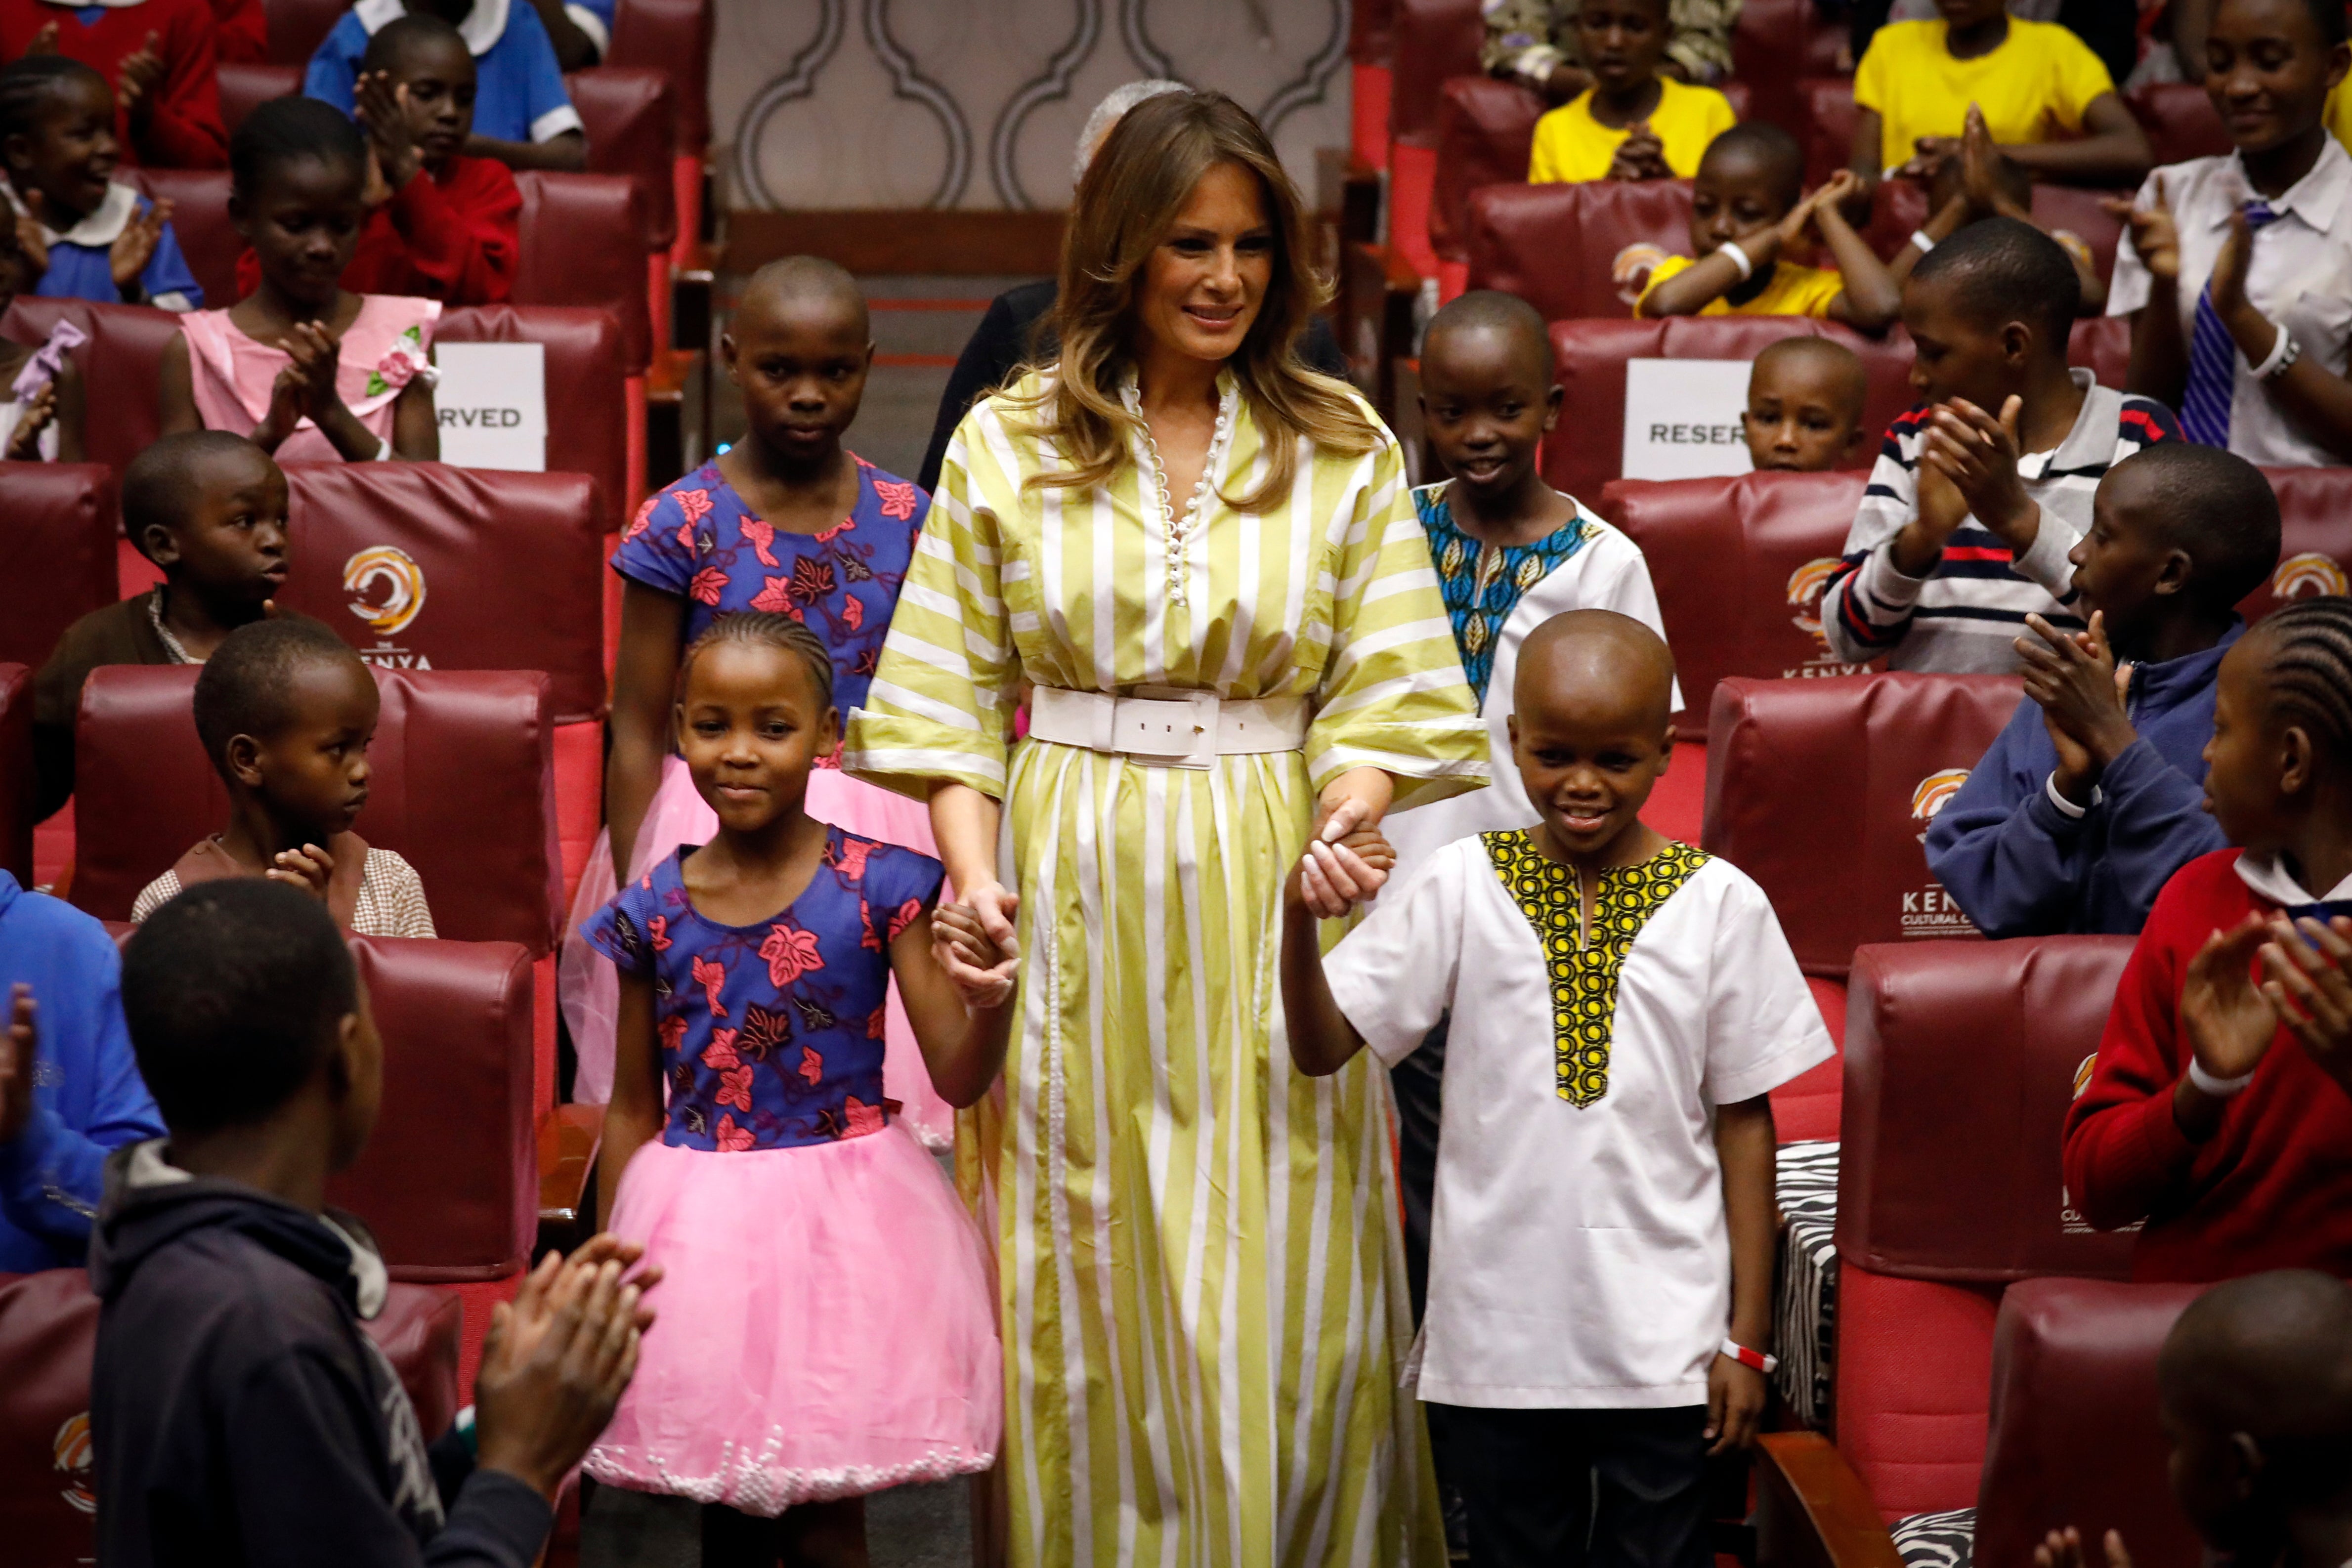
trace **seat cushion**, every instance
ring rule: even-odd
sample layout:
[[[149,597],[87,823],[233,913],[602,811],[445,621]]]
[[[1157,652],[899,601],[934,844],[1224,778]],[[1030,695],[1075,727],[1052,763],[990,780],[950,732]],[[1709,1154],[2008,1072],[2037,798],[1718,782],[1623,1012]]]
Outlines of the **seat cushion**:
[[[2352,590],[2352,470],[2338,468],[2319,469],[2277,468],[2264,470],[2280,504],[2282,536],[2280,560],[2270,580],[2242,602],[2240,611],[2251,622],[2291,599],[2314,594],[2343,594]]]
[[[1839,1270],[1835,1319],[1836,1374],[1834,1394],[1836,1443],[1854,1467],[1887,1523],[1909,1514],[1968,1508],[1975,1501],[1985,1448],[1994,1325],[2001,1285],[1966,1285],[1899,1279],[1845,1265]]]
[[[101,464],[0,463],[0,495],[5,496],[5,524],[0,527],[0,662],[14,662],[37,669],[47,662],[62,635],[76,620],[115,601],[118,506],[114,473]]]

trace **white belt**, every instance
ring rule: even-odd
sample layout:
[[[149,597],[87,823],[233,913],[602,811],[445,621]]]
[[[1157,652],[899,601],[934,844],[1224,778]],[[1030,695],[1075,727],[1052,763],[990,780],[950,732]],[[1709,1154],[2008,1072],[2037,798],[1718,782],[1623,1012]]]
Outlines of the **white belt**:
[[[1296,751],[1303,746],[1308,716],[1306,700],[1297,696],[1227,701],[1204,692],[1147,688],[1126,697],[1040,686],[1033,691],[1029,734],[1031,738],[1120,755],[1145,765],[1209,769],[1219,756]]]

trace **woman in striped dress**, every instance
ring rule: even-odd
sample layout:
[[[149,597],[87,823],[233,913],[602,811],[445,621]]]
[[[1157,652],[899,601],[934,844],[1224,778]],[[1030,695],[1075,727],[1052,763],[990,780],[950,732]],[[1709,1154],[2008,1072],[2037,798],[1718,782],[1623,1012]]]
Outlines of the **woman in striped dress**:
[[[1001,1084],[963,1125],[961,1174],[996,1241],[1008,1398],[1000,1476],[1012,1561],[1022,1565],[1439,1563],[1444,1554],[1418,1414],[1396,1385],[1408,1336],[1383,1079],[1360,1063],[1329,1081],[1291,1072],[1273,968],[1281,882],[1310,835],[1345,800],[1369,811],[1480,786],[1486,751],[1393,439],[1345,386],[1300,369],[1291,349],[1318,296],[1307,219],[1259,126],[1223,95],[1174,93],[1142,103],[1122,119],[1077,189],[1060,274],[1058,363],[979,403],[958,428],[866,707],[852,716],[845,768],[928,801],[948,874],[996,935],[1016,940],[1023,1024]],[[1023,683],[1034,686],[1027,741],[1013,741]]]

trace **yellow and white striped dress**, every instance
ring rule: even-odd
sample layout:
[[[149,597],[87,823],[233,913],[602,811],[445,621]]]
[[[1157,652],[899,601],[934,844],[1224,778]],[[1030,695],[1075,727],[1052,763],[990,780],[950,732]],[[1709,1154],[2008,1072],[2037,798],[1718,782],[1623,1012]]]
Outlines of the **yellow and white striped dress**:
[[[1005,800],[1005,883],[1019,894],[1023,1023],[1000,1084],[959,1128],[960,1175],[996,1241],[1008,1403],[1002,1467],[1013,1563],[1046,1568],[1441,1563],[1444,1556],[1418,1409],[1396,1380],[1409,1338],[1383,1076],[1368,1058],[1320,1081],[1296,1073],[1284,1038],[1276,966],[1280,886],[1308,832],[1317,790],[1349,768],[1375,765],[1399,776],[1399,803],[1478,787],[1487,752],[1393,441],[1358,457],[1303,455],[1289,500],[1265,514],[1241,515],[1207,494],[1173,559],[1148,454],[1091,492],[1021,488],[1055,454],[992,397],[958,428],[866,707],[851,717],[844,767],[918,796],[950,779]],[[1143,766],[1080,747],[1012,739],[1022,678],[1042,686],[1126,695],[1143,685],[1210,690],[1227,699],[1302,695],[1317,713],[1302,752],[1222,757],[1209,770]],[[1228,378],[1213,478],[1223,494],[1246,494],[1261,476],[1265,443]]]

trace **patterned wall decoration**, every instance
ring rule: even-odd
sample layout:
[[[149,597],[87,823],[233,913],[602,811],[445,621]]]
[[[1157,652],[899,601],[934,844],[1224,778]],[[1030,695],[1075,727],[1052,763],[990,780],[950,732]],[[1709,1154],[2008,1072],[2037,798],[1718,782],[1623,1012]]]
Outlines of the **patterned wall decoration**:
[[[1261,116],[1295,178],[1311,183],[1315,149],[1347,141],[1345,52],[1349,0],[719,0],[711,90],[732,205],[803,210],[854,208],[1058,208],[1068,202],[1074,142],[1092,105],[1114,86],[1142,76],[1162,76],[1227,91]]]

